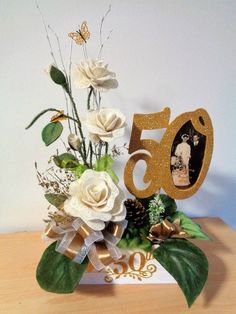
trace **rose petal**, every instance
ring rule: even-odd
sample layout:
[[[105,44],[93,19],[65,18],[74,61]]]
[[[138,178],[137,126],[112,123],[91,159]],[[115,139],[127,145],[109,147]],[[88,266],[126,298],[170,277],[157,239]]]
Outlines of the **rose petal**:
[[[112,211],[112,215],[114,215],[114,216],[119,214],[122,213],[124,208],[126,209],[124,205],[125,197],[125,195],[123,191],[119,188],[119,194],[115,200],[114,205]]]
[[[89,137],[92,142],[95,143],[99,142],[100,138],[95,134],[91,133],[89,133]]]
[[[96,231],[100,231],[104,229],[105,227],[105,223],[103,221],[99,220],[90,220],[89,222],[88,220],[86,224],[92,229]]]
[[[112,221],[116,222],[117,220],[117,222],[120,221],[124,220],[126,216],[126,210],[124,206],[122,212],[120,212],[120,214],[113,216],[112,215],[111,221]]]
[[[79,192],[79,187],[77,179],[76,181],[73,181],[70,185],[69,190],[69,194],[72,195],[77,195]]]

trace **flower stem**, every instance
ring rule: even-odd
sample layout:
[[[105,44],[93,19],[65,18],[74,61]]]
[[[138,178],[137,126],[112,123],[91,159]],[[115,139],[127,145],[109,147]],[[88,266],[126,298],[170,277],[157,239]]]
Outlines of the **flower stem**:
[[[90,110],[90,102],[93,91],[93,87],[91,85],[90,88],[87,101],[87,110]]]
[[[37,115],[35,117],[25,129],[29,129],[41,116],[50,111],[55,112],[60,112],[62,111],[54,108],[48,108],[50,109],[46,109],[41,112]],[[69,116],[64,114],[63,116],[68,119],[72,120],[77,123],[78,123],[77,120]]]
[[[85,165],[88,165],[86,159],[86,148],[85,139],[83,134],[81,122],[79,117],[75,102],[73,98],[71,93],[68,88],[64,87],[65,90],[69,97],[74,111],[78,126],[79,131],[81,138],[82,144],[82,148],[83,154],[82,152],[81,156]]]
[[[93,148],[92,143],[93,142],[89,141],[89,145],[88,154],[90,157],[90,166],[92,170],[93,165],[92,160],[93,162]],[[91,98],[93,92],[93,88],[91,85],[90,87],[87,100],[87,109],[89,112],[90,108],[90,104]]]
[[[90,166],[92,170],[93,167],[93,150],[92,143],[90,140],[89,144],[90,154]]]
[[[105,142],[105,152],[106,156],[108,153],[108,149],[109,145],[108,142]]]
[[[98,158],[101,158],[102,146],[102,142],[100,139],[98,149]]]

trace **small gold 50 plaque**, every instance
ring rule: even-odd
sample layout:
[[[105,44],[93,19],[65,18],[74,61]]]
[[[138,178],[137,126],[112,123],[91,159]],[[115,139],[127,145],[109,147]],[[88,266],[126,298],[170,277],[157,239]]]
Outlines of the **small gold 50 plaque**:
[[[157,192],[162,188],[170,197],[178,199],[183,199],[191,196],[198,190],[206,176],[211,160],[213,148],[213,129],[211,120],[206,110],[202,109],[198,109],[192,112],[183,113],[170,123],[170,109],[166,108],[162,111],[157,113],[145,114],[135,114],[133,118],[133,123],[131,136],[129,146],[129,154],[133,154],[127,162],[124,173],[124,181],[129,192],[139,198],[146,198]],[[143,189],[139,189],[135,186],[133,178],[133,173],[136,163],[143,159],[146,163],[146,171],[143,178],[144,183],[149,183],[147,187]],[[159,142],[152,139],[141,139],[142,131],[147,130],[163,129],[164,127],[166,130],[162,138]],[[140,150],[144,150],[147,152],[136,152]]]

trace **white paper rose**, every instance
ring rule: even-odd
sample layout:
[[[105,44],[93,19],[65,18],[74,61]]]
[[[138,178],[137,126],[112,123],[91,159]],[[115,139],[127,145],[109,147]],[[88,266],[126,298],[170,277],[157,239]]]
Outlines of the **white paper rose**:
[[[91,86],[95,89],[96,89],[103,92],[108,90],[111,89],[117,88],[118,84],[117,80],[115,78],[115,73],[108,70],[108,65],[103,63],[103,61],[90,59],[92,60],[84,61],[83,61],[78,65],[76,65],[74,72],[74,78],[75,86],[78,88],[87,88]]]
[[[107,142],[109,142],[115,138],[123,136],[125,127],[126,125],[125,121],[126,119],[124,115],[122,114],[120,110],[111,108],[102,108],[98,110],[88,111],[86,119],[84,122],[86,127],[90,134],[90,138],[93,142],[97,142],[100,140]]]
[[[74,217],[79,217],[90,227],[94,230],[103,230],[105,227],[105,223],[111,221],[121,221],[125,219],[126,214],[126,210],[123,204],[125,198],[124,194],[113,181],[107,172],[99,172],[92,170],[86,170],[79,179],[71,184],[69,190],[70,197],[64,202],[64,208],[65,212]]]

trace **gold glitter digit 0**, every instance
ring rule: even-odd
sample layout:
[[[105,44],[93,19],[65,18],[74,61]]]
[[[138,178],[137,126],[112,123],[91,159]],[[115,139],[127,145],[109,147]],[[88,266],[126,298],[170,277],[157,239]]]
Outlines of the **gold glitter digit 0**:
[[[213,128],[211,120],[206,110],[201,108],[191,112],[187,112],[182,114],[175,119],[168,127],[162,139],[160,144],[162,148],[166,147],[165,148],[162,155],[161,167],[162,171],[162,183],[161,185],[165,192],[171,197],[177,199],[184,199],[189,197],[193,195],[199,189],[205,178],[209,167],[212,156],[213,148]],[[175,186],[171,172],[170,167],[171,149],[176,135],[181,128],[185,124],[190,121],[191,122],[195,130],[205,136],[206,139],[204,153],[200,172],[197,179],[195,183],[184,188],[179,187]]]

